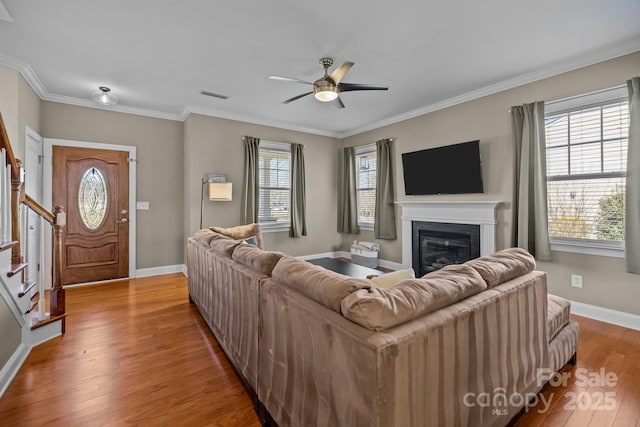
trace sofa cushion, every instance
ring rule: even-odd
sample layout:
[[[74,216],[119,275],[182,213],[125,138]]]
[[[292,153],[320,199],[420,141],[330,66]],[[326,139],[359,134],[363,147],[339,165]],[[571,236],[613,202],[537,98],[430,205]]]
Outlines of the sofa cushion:
[[[216,253],[231,258],[234,251],[236,247],[242,244],[242,243],[238,241],[217,233],[210,239],[209,247]]]
[[[342,300],[341,306],[343,315],[350,320],[372,330],[383,330],[435,311],[483,291],[488,286],[476,270],[466,265],[451,265],[420,278],[404,280],[390,288],[373,288],[366,290],[360,290],[349,295]]]
[[[234,248],[232,259],[256,272],[270,276],[275,266],[283,255],[282,253],[267,251],[265,251],[254,246],[242,243]]]
[[[311,299],[339,313],[342,300],[350,294],[360,289],[365,289],[371,287],[367,281],[352,278],[328,270],[299,259],[287,256],[283,256],[272,271],[272,278],[280,284],[297,291]]]
[[[196,240],[208,246],[210,242],[213,237],[220,234],[215,232],[208,229],[201,229],[196,232],[192,237]]]
[[[563,298],[548,293],[548,314],[547,321],[548,339],[550,343],[552,340],[565,325],[568,324],[570,315],[570,302]]]
[[[380,276],[375,276],[370,279],[372,287],[384,288],[388,288],[393,286],[399,282],[405,279],[415,278],[415,274],[414,269],[410,268],[408,269],[399,270],[379,275]]]
[[[480,257],[466,262],[465,264],[475,269],[482,277],[487,284],[489,288],[517,277],[528,273],[534,270],[536,266],[534,257],[525,250],[520,248],[508,248],[487,256]]]
[[[210,230],[214,231],[235,240],[242,240],[249,239],[255,237],[258,247],[262,249],[263,247],[263,241],[261,231],[259,225],[255,223],[252,224],[235,226],[230,228],[214,227],[210,227]]]

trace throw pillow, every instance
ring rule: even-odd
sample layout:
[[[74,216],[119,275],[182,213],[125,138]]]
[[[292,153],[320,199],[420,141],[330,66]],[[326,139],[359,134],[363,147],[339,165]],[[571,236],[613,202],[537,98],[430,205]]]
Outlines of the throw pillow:
[[[413,269],[409,268],[410,269],[399,270],[380,275],[372,278],[371,281],[371,286],[379,288],[389,288],[393,286],[397,283],[403,280],[408,279],[415,278],[415,273]]]
[[[252,236],[241,240],[242,243],[247,244],[258,247],[257,241],[257,237],[256,236]]]

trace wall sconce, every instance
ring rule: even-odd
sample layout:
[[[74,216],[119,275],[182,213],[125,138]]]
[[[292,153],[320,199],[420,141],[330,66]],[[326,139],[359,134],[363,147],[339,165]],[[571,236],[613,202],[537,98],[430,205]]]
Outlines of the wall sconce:
[[[204,188],[206,184],[209,184],[209,201],[232,201],[232,183],[226,181],[226,175],[222,174],[208,174],[208,179],[202,179],[201,198],[200,225],[200,229],[202,229],[203,215]]]

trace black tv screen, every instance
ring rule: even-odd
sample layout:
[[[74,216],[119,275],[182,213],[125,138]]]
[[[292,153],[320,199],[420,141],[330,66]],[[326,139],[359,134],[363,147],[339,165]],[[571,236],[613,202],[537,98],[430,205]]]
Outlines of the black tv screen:
[[[402,158],[404,174],[405,191],[406,195],[460,194],[469,193],[483,193],[482,171],[479,148],[479,140],[401,154]]]

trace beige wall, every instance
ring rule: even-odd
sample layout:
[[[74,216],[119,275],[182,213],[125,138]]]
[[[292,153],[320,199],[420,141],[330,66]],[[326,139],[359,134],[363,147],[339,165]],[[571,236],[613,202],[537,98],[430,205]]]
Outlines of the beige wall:
[[[17,158],[24,160],[25,141],[25,130],[27,126],[39,134],[41,130],[41,101],[21,75],[18,79],[18,97],[19,101],[18,108],[18,139],[14,145],[14,150]]]
[[[18,72],[14,71],[0,65],[0,111],[10,140],[13,146],[18,140],[18,126],[19,95],[18,82],[21,77]]]
[[[372,143],[381,138],[395,137],[395,177],[396,199],[401,201],[414,200],[499,200],[503,202],[498,211],[498,224],[497,241],[499,249],[510,246],[511,232],[511,209],[513,185],[513,151],[511,147],[511,132],[508,111],[511,106],[540,100],[551,101],[624,84],[627,79],[640,74],[640,51],[632,54],[576,70],[404,121],[347,138],[343,142],[343,146],[358,146]],[[561,253],[554,252],[554,262],[540,264],[539,268],[549,272],[549,288],[550,292],[582,302],[640,315],[640,276],[625,273],[621,260],[613,258]],[[400,153],[468,141],[480,138],[485,192],[481,195],[431,196],[405,196]],[[400,216],[398,211],[398,240],[390,242],[382,241],[381,258],[401,262]],[[347,250],[352,239],[372,240],[372,233],[364,232],[359,236],[343,234],[343,249]],[[570,287],[569,278],[571,273],[584,274],[584,286],[582,290]]]
[[[42,137],[134,146],[137,148],[137,200],[150,202],[150,210],[137,211],[137,269],[179,264],[183,264],[183,184],[182,180],[184,163],[183,136],[183,123],[179,122],[50,102],[42,102],[41,133]]]
[[[233,226],[241,222],[244,157],[242,137],[247,135],[270,141],[302,143],[304,147],[306,174],[306,201],[308,236],[290,239],[287,232],[264,233],[266,249],[283,251],[291,255],[304,255],[336,250],[340,244],[340,238],[337,232],[335,215],[337,210],[338,167],[335,154],[340,141],[332,138],[230,120],[190,114],[185,123],[185,175],[184,182],[185,204],[185,237],[194,233],[199,227],[201,179],[208,173],[224,173],[233,185],[233,202],[204,202],[203,226]]]

